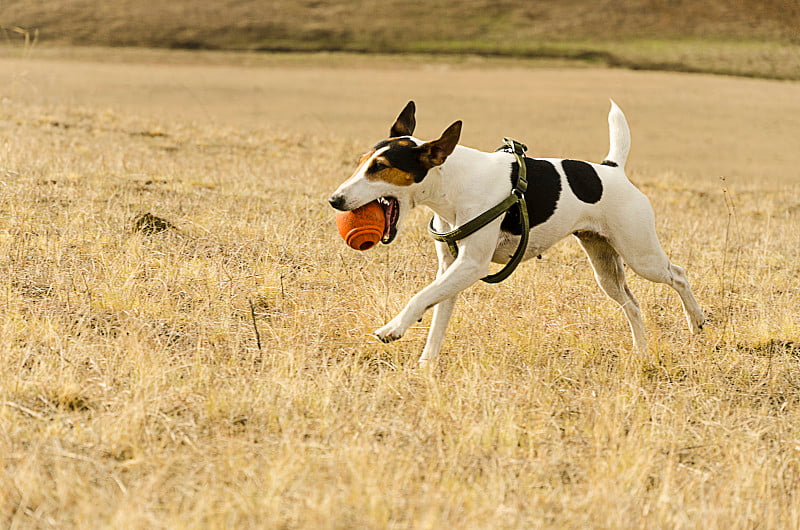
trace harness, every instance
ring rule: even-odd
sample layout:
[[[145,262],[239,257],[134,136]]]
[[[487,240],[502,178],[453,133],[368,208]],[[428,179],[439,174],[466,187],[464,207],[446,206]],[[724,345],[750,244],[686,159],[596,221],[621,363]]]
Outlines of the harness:
[[[458,258],[458,248],[456,242],[476,232],[516,206],[519,210],[522,227],[520,242],[515,252],[508,263],[498,272],[485,277],[481,280],[488,283],[498,283],[510,276],[522,260],[527,248],[530,228],[525,195],[527,188],[526,168],[524,156],[528,146],[509,138],[503,138],[504,146],[499,149],[513,154],[519,167],[518,174],[518,180],[510,195],[500,203],[473,219],[449,232],[441,233],[434,230],[432,218],[429,225],[429,231],[435,240],[446,243],[453,257]]]

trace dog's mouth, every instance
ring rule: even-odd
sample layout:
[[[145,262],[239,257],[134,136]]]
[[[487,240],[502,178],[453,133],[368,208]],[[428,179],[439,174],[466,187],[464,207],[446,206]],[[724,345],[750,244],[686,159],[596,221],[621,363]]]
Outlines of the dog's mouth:
[[[397,223],[399,219],[400,206],[397,198],[389,196],[388,196],[378,198],[378,201],[384,211],[385,223],[384,232],[381,241],[384,244],[390,244],[397,235]]]

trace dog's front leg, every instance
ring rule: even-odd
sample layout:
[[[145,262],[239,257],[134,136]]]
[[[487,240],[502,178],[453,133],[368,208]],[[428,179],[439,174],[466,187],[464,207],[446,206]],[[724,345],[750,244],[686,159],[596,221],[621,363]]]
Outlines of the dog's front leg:
[[[454,297],[460,292],[474,283],[484,276],[488,270],[488,263],[483,266],[460,256],[442,276],[438,278],[413,297],[399,314],[383,327],[374,332],[375,336],[383,342],[390,342],[401,338],[408,328],[415,322],[421,318],[426,310]]]
[[[430,284],[414,296],[400,313],[387,324],[373,333],[380,341],[389,342],[399,339],[413,323],[420,319],[426,310],[451,299],[444,307],[439,309],[440,316],[435,325],[437,331],[444,332],[440,327],[445,327],[452,311],[452,305],[457,294],[479,280],[487,274],[492,253],[496,244],[499,227],[499,221],[464,239],[459,245],[459,256],[447,269]]]
[[[457,294],[434,306],[431,324],[425,346],[421,355],[417,363],[422,366],[431,361],[435,360],[439,355],[443,344],[444,336],[456,302]]]
[[[432,319],[425,346],[418,362],[420,366],[424,365],[428,362],[437,358],[441,350],[445,333],[455,305],[457,294],[442,301],[434,306]],[[453,263],[454,259],[445,243],[437,242],[435,244],[439,265],[437,273],[437,278],[441,277]],[[443,222],[437,217],[437,221],[436,230],[440,232],[448,231],[451,228],[442,224]]]

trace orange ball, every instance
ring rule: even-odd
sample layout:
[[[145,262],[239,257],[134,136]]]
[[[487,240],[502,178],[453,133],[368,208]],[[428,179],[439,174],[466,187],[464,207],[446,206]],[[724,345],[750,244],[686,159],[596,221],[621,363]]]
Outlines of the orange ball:
[[[376,200],[351,211],[337,211],[336,216],[336,222],[339,233],[350,247],[360,251],[368,250],[380,241],[383,235],[385,226],[385,216],[383,208]]]

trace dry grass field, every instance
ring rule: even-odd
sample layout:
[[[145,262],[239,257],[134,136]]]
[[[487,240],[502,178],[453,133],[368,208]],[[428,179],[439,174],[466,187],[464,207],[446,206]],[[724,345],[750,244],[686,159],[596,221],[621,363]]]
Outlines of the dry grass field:
[[[800,128],[800,83],[594,68],[561,69],[550,63],[317,56],[277,57],[211,53],[69,51],[21,57],[15,52],[0,56],[0,526],[15,528],[799,528],[800,514],[800,184],[797,143]],[[382,136],[406,100],[417,100],[420,136],[431,137],[455,119],[464,119],[464,144],[491,150],[505,134],[527,141],[536,155],[601,159],[607,148],[606,111],[610,96],[626,111],[634,137],[628,175],[652,198],[663,246],[675,262],[685,267],[710,320],[702,336],[689,337],[675,292],[633,277],[630,282],[642,305],[656,362],[646,362],[633,352],[623,314],[597,289],[587,262],[576,243],[567,240],[499,285],[475,285],[459,300],[439,365],[429,372],[415,369],[429,316],[398,343],[383,345],[368,336],[434,276],[436,258],[424,227],[429,213],[415,211],[394,243],[362,254],[344,247],[324,198],[351,170],[358,155]],[[147,212],[169,223],[143,222]]]

